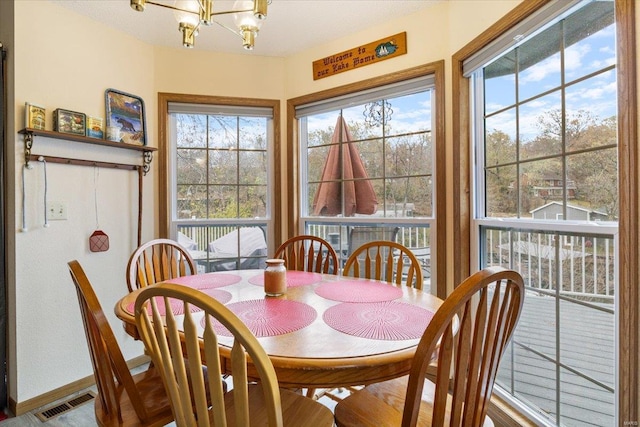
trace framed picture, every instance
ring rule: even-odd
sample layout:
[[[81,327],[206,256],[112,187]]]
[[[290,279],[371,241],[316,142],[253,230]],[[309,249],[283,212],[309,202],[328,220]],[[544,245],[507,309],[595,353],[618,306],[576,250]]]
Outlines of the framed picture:
[[[45,129],[45,114],[46,110],[42,107],[25,101],[25,127],[34,129],[43,130]]]
[[[62,133],[66,133],[85,136],[86,116],[82,113],[61,109],[57,109],[53,111],[54,127],[54,131]]]
[[[146,130],[144,106],[143,100],[139,97],[113,89],[107,89],[105,93],[106,117],[106,128],[117,127],[120,131],[120,140],[125,143],[140,145],[146,145]]]

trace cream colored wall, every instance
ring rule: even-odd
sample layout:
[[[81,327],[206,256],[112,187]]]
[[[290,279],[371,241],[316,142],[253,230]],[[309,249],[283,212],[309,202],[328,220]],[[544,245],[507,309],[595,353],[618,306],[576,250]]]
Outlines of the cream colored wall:
[[[170,92],[174,93],[268,99],[282,99],[285,85],[284,76],[284,60],[280,58],[257,56],[253,56],[249,54],[231,54],[182,49],[162,48],[158,46],[155,50],[155,87],[157,92]]]
[[[412,15],[395,20],[340,39],[331,41],[286,59],[285,71],[287,84],[286,95],[291,98],[332,88],[443,59],[449,64],[453,53],[467,43],[518,4],[521,0],[451,0],[436,3],[431,7]],[[407,54],[374,64],[315,81],[312,74],[312,61],[398,33],[407,31]]]
[[[448,55],[447,33],[448,7],[446,2],[440,2],[423,11],[404,18],[388,22],[383,25],[377,26],[341,39],[331,41],[293,56],[286,59],[286,78],[287,84],[286,91],[287,98],[292,98],[332,88],[405,69],[415,66],[443,59]],[[312,70],[312,63],[316,60],[405,31],[407,35],[407,54],[314,81]]]
[[[15,173],[9,177],[9,188],[15,190],[16,202],[9,206],[9,215],[15,220],[9,232],[15,232],[15,248],[9,248],[15,255],[15,280],[9,284],[10,294],[9,307],[16,307],[15,321],[10,318],[12,359],[9,364],[9,397],[19,403],[92,374],[76,294],[65,263],[78,258],[92,281],[99,298],[128,359],[141,354],[141,345],[128,338],[113,314],[114,302],[127,291],[123,272],[129,255],[136,246],[137,224],[137,173],[130,171],[99,169],[97,188],[100,228],[110,236],[110,250],[95,254],[88,250],[88,237],[96,228],[94,201],[94,168],[49,163],[47,167],[48,200],[66,202],[68,209],[68,221],[49,221],[49,228],[44,228],[44,165],[35,162],[33,169],[26,171],[26,232],[20,232],[23,211],[20,203],[22,162],[24,149],[22,137],[15,132],[24,127],[23,114],[25,100],[47,108],[46,129],[52,130],[52,110],[61,108],[104,117],[104,91],[109,87],[139,95],[146,101],[149,139],[153,141],[156,130],[153,50],[146,44],[45,1],[16,1],[15,6],[15,45],[9,49],[15,63],[15,96],[8,102],[15,107],[16,116],[8,129],[9,141],[15,141]],[[140,164],[141,154],[137,152],[37,137],[31,152],[38,154],[122,163]],[[152,238],[154,228],[152,184],[156,176],[155,168],[145,179],[145,211],[143,240]]]

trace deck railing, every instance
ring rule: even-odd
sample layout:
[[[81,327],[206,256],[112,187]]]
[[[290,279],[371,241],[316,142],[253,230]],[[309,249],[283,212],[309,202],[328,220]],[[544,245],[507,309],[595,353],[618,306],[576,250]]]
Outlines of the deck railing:
[[[605,301],[612,302],[614,297],[614,236],[587,234],[493,229],[485,228],[486,242],[485,255],[486,263],[492,265],[500,265],[518,270],[525,280],[525,284],[530,290],[554,292],[556,287],[561,295],[596,301]]]
[[[615,424],[615,292],[616,234],[600,234],[533,229],[492,226],[480,226],[479,230],[484,244],[481,253],[482,266],[499,265],[519,271],[525,280],[526,292],[522,314],[509,349],[503,357],[497,380],[499,394],[506,399],[515,396],[513,404],[518,405],[518,401],[525,400],[559,425],[568,426],[598,426]]]
[[[196,243],[197,247],[197,250],[206,251],[209,243],[233,231],[237,230],[237,226],[226,225],[222,226],[218,225],[205,225],[207,226],[199,225],[194,226],[191,225],[187,226],[179,226],[177,230]]]

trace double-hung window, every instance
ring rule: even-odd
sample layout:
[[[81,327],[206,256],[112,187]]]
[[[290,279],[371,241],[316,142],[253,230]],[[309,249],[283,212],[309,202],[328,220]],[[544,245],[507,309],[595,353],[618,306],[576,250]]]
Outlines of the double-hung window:
[[[425,277],[424,287],[428,290],[434,270],[431,262],[435,254],[435,188],[435,90],[434,75],[420,77],[306,104],[297,105],[295,109],[299,132],[301,176],[300,232],[320,236],[332,244],[343,263],[353,250],[365,242],[375,240],[390,240],[398,242],[411,249],[419,260]]]
[[[272,220],[272,157],[274,140],[273,129],[273,108],[264,106],[223,105],[168,102],[169,121],[170,161],[171,215],[170,228],[172,236],[190,251],[201,272],[237,269],[264,268]]]
[[[472,120],[475,160],[473,237],[477,266],[501,265],[519,271],[524,277],[527,290],[523,311],[510,348],[503,358],[497,381],[500,392],[552,424],[570,426],[615,425],[616,325],[618,193],[615,19],[613,1],[559,1],[551,3],[464,63],[464,71],[470,78],[473,97]]]

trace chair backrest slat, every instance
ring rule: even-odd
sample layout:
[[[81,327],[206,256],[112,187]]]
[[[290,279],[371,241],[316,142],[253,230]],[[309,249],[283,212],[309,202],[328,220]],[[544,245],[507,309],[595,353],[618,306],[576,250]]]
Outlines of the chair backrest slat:
[[[193,259],[187,250],[178,243],[169,239],[156,239],[145,243],[136,249],[132,254],[129,259],[126,272],[127,285],[130,292],[136,289],[142,288],[152,284],[187,275],[196,274],[196,267]]]
[[[391,241],[381,240],[366,243],[355,249],[347,260],[343,269],[343,275],[347,276],[381,280],[398,285],[404,284],[421,290],[423,286],[423,274],[420,263],[410,249],[401,244]]]
[[[217,380],[222,374],[221,365],[218,350],[218,340],[211,322],[205,322],[203,337],[205,357],[207,362],[208,378],[208,386],[211,398],[211,406],[214,408],[220,408],[224,407],[224,390],[222,382]],[[214,426],[220,426],[224,425],[226,419],[223,411],[213,411],[212,413]]]
[[[300,235],[289,239],[280,245],[275,253],[275,258],[284,259],[286,268],[290,270],[313,272],[329,274],[337,274],[338,264],[338,258],[334,248],[325,240],[319,237],[311,235]]]

